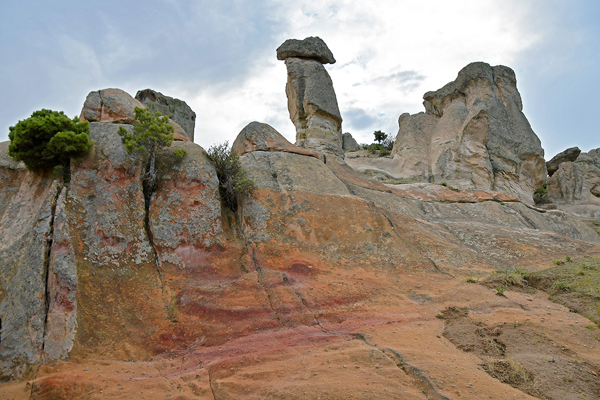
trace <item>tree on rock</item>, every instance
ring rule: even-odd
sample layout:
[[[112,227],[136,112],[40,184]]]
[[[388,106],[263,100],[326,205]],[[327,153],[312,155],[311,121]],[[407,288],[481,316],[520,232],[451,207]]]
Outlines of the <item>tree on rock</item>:
[[[380,144],[381,144],[381,142],[387,138],[387,134],[379,130],[378,131],[374,131],[374,134],[373,132],[376,141]]]
[[[145,165],[145,169],[143,179],[144,192],[147,204],[149,205],[150,196],[156,190],[157,180],[156,158],[167,148],[171,146],[173,139],[174,128],[169,123],[169,118],[160,114],[159,112],[153,113],[145,108],[135,107],[135,120],[132,133],[129,133],[123,126],[119,127],[118,133],[122,136],[122,140],[125,146],[127,153],[139,157]],[[181,158],[185,156],[186,150],[182,149],[173,152],[174,156]]]
[[[242,166],[238,154],[234,152],[230,149],[227,141],[221,144],[211,146],[206,154],[215,166],[219,183],[220,195],[223,201],[232,211],[236,211],[239,197],[244,195],[251,194],[254,190],[256,185],[253,179],[249,177],[247,172]]]
[[[9,138],[11,142],[8,151],[10,156],[17,161],[23,161],[27,168],[34,172],[39,172],[54,169],[61,169],[64,176],[68,179],[70,168],[70,159],[88,154],[93,144],[89,136],[89,123],[85,121],[80,121],[76,118],[70,119],[62,112],[43,109],[32,113],[30,118],[20,121],[14,126],[9,128]]]

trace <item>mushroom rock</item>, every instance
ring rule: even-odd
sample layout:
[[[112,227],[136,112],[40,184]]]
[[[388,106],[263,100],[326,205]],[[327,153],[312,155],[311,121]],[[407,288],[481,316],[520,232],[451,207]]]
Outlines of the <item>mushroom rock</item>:
[[[343,157],[341,124],[342,122],[332,81],[322,63],[334,63],[335,59],[323,41],[317,37],[310,37],[301,41],[290,39],[283,43],[277,50],[277,59],[285,60],[288,76],[286,87],[290,117],[296,128],[296,146],[331,153]]]

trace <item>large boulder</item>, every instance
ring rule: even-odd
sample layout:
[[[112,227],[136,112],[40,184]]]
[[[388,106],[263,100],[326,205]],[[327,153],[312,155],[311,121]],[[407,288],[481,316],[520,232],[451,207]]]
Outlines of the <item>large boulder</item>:
[[[322,39],[318,37],[308,37],[303,40],[291,39],[286,40],[277,50],[277,60],[285,60],[292,57],[307,58],[311,58],[316,60],[323,64],[331,63],[332,64],[336,62],[336,61],[331,51]]]
[[[286,152],[310,156],[320,159],[322,159],[322,155],[316,151],[299,147],[292,144],[286,139],[270,125],[254,121],[248,124],[238,135],[232,146],[232,151],[241,156],[247,153],[255,151]]]
[[[99,122],[121,124],[132,124],[135,120],[135,107],[146,108],[146,106],[121,89],[104,89],[90,92],[86,98],[80,116],[80,121]],[[169,123],[174,129],[173,137],[175,141],[191,141],[187,132],[174,120],[170,119]],[[164,115],[168,115],[159,110],[149,109],[154,112],[159,111]]]
[[[181,127],[192,142],[194,139],[194,133],[196,118],[195,112],[189,107],[185,101],[167,96],[151,89],[145,89],[137,92],[135,99],[141,102],[153,112],[159,112],[162,114],[167,116]]]
[[[558,208],[570,212],[583,217],[598,218],[600,215],[600,147],[587,153],[580,153],[575,161],[565,161],[560,163],[557,169],[548,180],[547,185],[547,198]]]
[[[468,65],[459,72],[457,79],[434,92],[428,92],[423,96],[426,112],[414,115],[402,114],[399,119],[399,130],[392,154],[394,158],[402,160],[398,169],[390,172],[395,175],[412,180],[426,182],[447,182],[459,188],[472,188],[501,191],[512,193],[528,204],[533,204],[533,192],[541,186],[547,174],[540,141],[533,131],[522,111],[521,97],[516,87],[516,76],[510,68],[503,66],[492,67],[484,62],[476,62]]]
[[[552,176],[556,171],[561,163],[566,162],[572,162],[576,160],[581,152],[581,150],[577,147],[571,147],[556,155],[549,161],[546,164],[547,171],[549,176]]]
[[[91,92],[86,97],[80,117],[82,121],[86,120],[90,122],[105,122],[131,124],[135,119],[135,107],[145,107],[143,104],[121,89],[110,88]]]

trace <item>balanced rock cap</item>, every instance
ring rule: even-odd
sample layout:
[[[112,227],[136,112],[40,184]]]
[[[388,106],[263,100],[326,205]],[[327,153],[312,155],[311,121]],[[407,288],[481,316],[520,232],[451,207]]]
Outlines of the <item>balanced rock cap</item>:
[[[336,62],[335,58],[323,40],[318,37],[308,37],[303,40],[291,39],[286,40],[284,43],[277,48],[277,60],[284,60],[291,57],[309,58],[314,59],[324,64],[332,64]]]

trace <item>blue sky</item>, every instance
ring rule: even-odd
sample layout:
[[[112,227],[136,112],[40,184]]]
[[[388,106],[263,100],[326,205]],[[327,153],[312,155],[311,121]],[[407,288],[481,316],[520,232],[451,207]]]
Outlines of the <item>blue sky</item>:
[[[594,94],[600,90],[600,2],[593,0],[507,0],[355,1],[349,0],[293,1],[183,1],[179,0],[115,1],[61,1],[45,2],[0,0],[2,5],[0,17],[0,94],[0,140],[7,140],[9,127],[42,107],[64,111],[71,117],[79,114],[86,95],[93,90],[118,86],[133,95],[140,89],[151,88],[186,101],[197,114],[195,141],[205,147],[227,140],[232,141],[246,124],[254,120],[268,123],[294,142],[295,132],[288,115],[285,94],[286,71],[283,62],[276,60],[275,50],[285,39],[319,36],[327,42],[338,63],[326,66],[333,80],[343,119],[343,130],[352,133],[359,142],[371,142],[374,129],[396,134],[399,114],[423,111],[422,95],[454,79],[461,68],[474,60],[506,65],[515,70],[526,116],[541,140],[548,158],[570,146],[579,146],[584,152],[600,146],[600,118]]]

